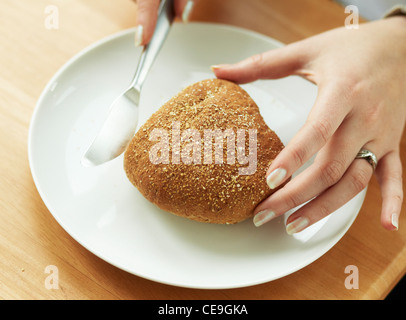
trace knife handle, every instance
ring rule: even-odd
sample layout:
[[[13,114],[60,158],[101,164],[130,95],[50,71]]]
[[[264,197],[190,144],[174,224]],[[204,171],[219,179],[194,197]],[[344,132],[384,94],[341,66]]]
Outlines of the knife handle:
[[[130,87],[132,87],[139,91],[140,91],[149,71],[153,64],[169,32],[171,26],[175,17],[174,8],[174,0],[162,0],[159,8],[157,21],[155,29],[152,37],[150,42],[144,47],[138,64],[136,72]]]

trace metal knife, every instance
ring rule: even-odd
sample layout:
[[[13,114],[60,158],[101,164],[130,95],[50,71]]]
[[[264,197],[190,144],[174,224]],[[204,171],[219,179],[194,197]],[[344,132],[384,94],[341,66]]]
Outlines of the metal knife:
[[[151,40],[143,49],[137,68],[135,75],[128,89],[114,101],[110,107],[109,114],[102,128],[86,152],[81,161],[82,165],[87,166],[96,166],[112,160],[122,154],[134,135],[138,122],[138,111],[142,86],[154,61],[160,50],[168,34],[175,16],[173,5],[174,0],[162,0],[159,8],[157,21],[154,33]]]

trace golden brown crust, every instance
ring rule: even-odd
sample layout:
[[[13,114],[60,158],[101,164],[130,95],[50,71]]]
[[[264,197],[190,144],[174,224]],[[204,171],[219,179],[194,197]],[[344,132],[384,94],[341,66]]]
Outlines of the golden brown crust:
[[[137,132],[126,150],[124,158],[124,168],[128,178],[147,199],[162,209],[183,217],[203,222],[225,224],[233,224],[251,217],[256,206],[273,192],[267,185],[265,177],[266,171],[272,161],[283,148],[283,144],[278,137],[265,123],[256,104],[246,92],[238,85],[228,81],[216,79],[209,79],[191,85],[163,105]],[[227,145],[223,144],[223,164],[215,163],[215,154],[210,165],[204,159],[204,129],[219,129],[223,130],[232,129],[235,133],[239,128],[247,131],[245,144],[247,156],[249,148],[248,129],[257,129],[257,163],[256,171],[249,175],[240,175],[239,168],[245,168],[249,165],[236,160],[234,164],[227,163]],[[150,157],[150,150],[158,142],[150,140],[152,131],[156,128],[173,134],[174,123],[179,123],[180,132],[190,129],[197,129],[201,138],[201,161],[197,164],[173,163],[177,155],[173,150],[175,140],[169,135],[169,163],[152,164]],[[189,141],[181,141],[179,150],[183,150]]]

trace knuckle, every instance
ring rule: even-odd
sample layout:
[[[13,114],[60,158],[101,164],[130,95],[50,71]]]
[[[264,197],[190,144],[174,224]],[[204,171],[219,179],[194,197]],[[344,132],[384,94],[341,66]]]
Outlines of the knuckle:
[[[291,154],[292,158],[295,163],[297,167],[299,167],[304,164],[304,163],[306,160],[306,152],[304,148],[294,146],[291,150]]]
[[[359,169],[358,171],[351,174],[351,179],[350,179],[353,189],[357,194],[367,187],[368,184],[371,176],[371,173],[364,169]]]
[[[354,77],[349,77],[348,81],[346,81],[345,87],[347,94],[348,98],[353,99],[357,98],[368,90],[370,90],[368,82],[368,80],[356,78]],[[345,83],[341,84],[344,85],[344,84]]]
[[[319,210],[318,214],[320,218],[320,219],[325,217],[329,215],[331,212],[330,208],[329,207],[326,203],[321,203],[318,207],[318,212]]]
[[[371,105],[367,111],[366,116],[367,123],[374,123],[374,124],[378,122],[382,119],[381,114],[381,109],[379,104],[374,104],[376,105]]]
[[[340,161],[335,159],[331,161],[321,169],[321,176],[322,182],[324,185],[329,186],[333,185],[338,182],[341,178],[345,170],[343,163]]]
[[[400,186],[402,188],[403,183],[402,174],[400,173],[389,173],[385,175],[382,178],[382,183],[389,184],[396,186]]]
[[[251,55],[250,61],[252,65],[258,67],[262,66],[264,61],[264,57],[263,53],[258,53],[260,54],[256,54],[252,56]]]
[[[403,201],[403,194],[394,194],[392,197],[393,201],[400,203],[404,202]]]
[[[380,124],[382,121],[382,105],[384,104],[378,103],[374,103],[376,104],[372,104],[365,108],[363,113],[359,115],[360,119],[363,123],[365,128],[368,128],[370,134],[374,136],[379,133],[379,129],[380,127],[376,124]]]
[[[301,199],[300,195],[294,193],[290,193],[286,195],[284,203],[291,209],[296,207],[303,203],[302,199]]]
[[[315,132],[318,139],[319,138],[323,144],[327,143],[331,135],[331,131],[332,132],[330,123],[327,120],[321,119],[317,120],[315,120],[315,121],[311,123],[312,128]]]

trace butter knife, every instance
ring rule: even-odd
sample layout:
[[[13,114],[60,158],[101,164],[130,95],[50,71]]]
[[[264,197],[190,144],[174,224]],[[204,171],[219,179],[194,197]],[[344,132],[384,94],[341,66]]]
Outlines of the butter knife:
[[[87,166],[96,166],[112,160],[122,154],[134,135],[138,122],[138,111],[142,86],[168,34],[175,16],[174,11],[173,0],[162,0],[159,8],[157,21],[154,33],[151,40],[143,49],[137,68],[135,75],[128,89],[112,103],[108,116],[103,125],[101,130],[95,138],[81,160],[82,165]]]

